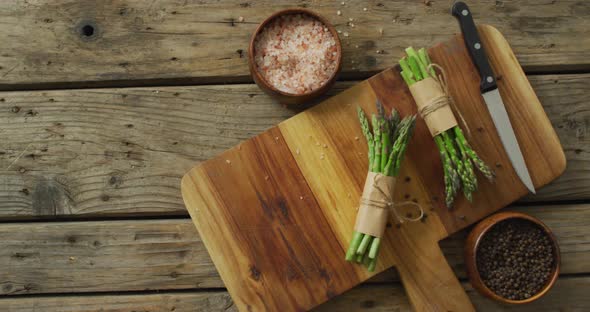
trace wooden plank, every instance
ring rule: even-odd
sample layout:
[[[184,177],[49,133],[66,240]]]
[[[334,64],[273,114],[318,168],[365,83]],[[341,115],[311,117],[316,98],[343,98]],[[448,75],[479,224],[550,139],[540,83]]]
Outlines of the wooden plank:
[[[560,278],[552,290],[544,297],[537,301],[526,305],[518,306],[511,306],[499,304],[481,296],[467,283],[463,283],[464,288],[469,296],[477,311],[529,311],[533,312],[540,311],[587,311],[590,306],[590,300],[587,295],[590,284],[590,277],[579,277],[571,278]],[[371,285],[365,285],[356,288],[339,297],[320,306],[316,311],[369,311],[373,312],[400,311],[412,311],[402,288],[396,284],[375,286]]]
[[[196,310],[203,312],[233,312],[237,311],[228,293],[224,291],[208,291],[196,292],[173,292],[162,294],[107,295],[96,295],[44,297],[0,298],[0,308],[6,311],[17,312],[31,312],[35,311],[56,312],[90,312],[94,311],[113,312],[144,311],[159,311],[192,312]],[[559,279],[552,290],[544,297],[538,301],[522,306],[510,306],[498,304],[483,297],[473,290],[469,284],[463,283],[465,289],[478,311],[522,311],[526,312],[549,311],[558,311],[581,312],[590,310],[590,298],[587,294],[590,284],[590,278],[586,276],[579,277],[563,277]],[[369,311],[374,312],[411,311],[407,298],[400,284],[395,283],[384,285],[364,285],[356,288],[324,304],[313,311],[348,312],[356,312]]]
[[[122,221],[55,223],[23,223],[5,224],[0,227],[3,239],[0,254],[2,266],[6,268],[0,277],[0,293],[5,294],[46,293],[132,290],[199,288],[220,287],[222,284],[205,248],[190,221],[186,220]]]
[[[106,291],[132,291],[224,287],[191,220],[171,220],[26,223],[3,224],[0,228],[0,267],[5,268],[0,276],[0,294],[9,295],[55,293],[80,293]],[[590,273],[590,204],[579,205],[526,207],[515,209],[538,217],[554,230],[561,248],[564,274]],[[461,278],[466,278],[462,259],[463,255],[464,231],[441,242],[444,254],[457,275]],[[371,280],[380,283],[400,280],[394,270],[388,270]]]
[[[153,312],[169,311],[174,312],[231,312],[236,310],[233,306],[233,302],[227,292],[223,290],[218,291],[186,292],[176,292],[161,294],[107,295],[63,296],[57,296],[30,298],[0,298],[0,310],[12,312],[33,312],[37,311],[58,312],[128,312],[132,311]]]
[[[590,138],[587,125],[590,121],[590,116],[588,109],[587,95],[580,89],[585,82],[589,82],[590,75],[553,75],[551,76],[539,76],[529,77],[536,92],[559,137],[567,159],[567,168],[565,173],[550,185],[544,188],[536,195],[527,197],[525,201],[579,200],[588,198],[586,191],[590,189],[590,182],[582,176],[589,171],[590,165],[587,160],[590,155]]]
[[[63,215],[73,216],[170,214],[187,215],[179,190],[181,176],[196,162],[208,159],[292,116],[295,112],[277,105],[254,85],[108,89],[21,92],[4,92],[0,94],[0,129],[3,139],[0,145],[0,168],[5,169],[0,177],[0,218],[23,218]],[[582,200],[590,198],[590,138],[587,127],[590,114],[586,108],[590,81],[590,75],[554,75],[528,76],[559,136],[566,153],[568,167],[563,176],[527,200],[534,201]],[[332,91],[332,95],[350,87],[353,83],[338,83]]]
[[[250,37],[258,23],[277,10],[294,6],[306,7],[327,16],[342,33],[344,58],[344,76],[364,76],[392,65],[406,46],[429,46],[459,31],[457,23],[449,13],[450,3],[443,1],[379,1],[368,3],[364,1],[329,2],[289,1],[259,1],[233,0],[188,2],[181,0],[153,1],[147,4],[141,0],[127,0],[97,4],[91,0],[58,2],[44,0],[40,1],[3,1],[0,5],[0,18],[3,22],[0,32],[3,42],[0,52],[0,88],[61,87],[122,84],[137,85],[136,79],[156,83],[206,83],[226,81],[249,81],[246,53]],[[508,38],[521,63],[528,70],[543,70],[590,69],[590,38],[586,37],[587,25],[584,21],[590,14],[590,8],[582,1],[480,1],[470,1],[477,23],[495,25]],[[354,27],[346,25],[353,18]]]

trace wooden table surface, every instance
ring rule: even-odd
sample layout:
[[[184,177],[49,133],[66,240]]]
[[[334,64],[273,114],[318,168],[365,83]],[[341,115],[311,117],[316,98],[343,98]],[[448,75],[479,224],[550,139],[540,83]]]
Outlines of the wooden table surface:
[[[0,2],[0,221],[0,311],[234,311],[234,307],[184,207],[179,190],[181,176],[193,166],[297,113],[280,105],[261,92],[248,76],[246,52],[249,36],[259,22],[274,11],[291,6],[307,7],[327,16],[342,33],[344,54],[343,75],[330,94],[336,93],[395,63],[405,46],[428,46],[460,31],[449,10],[452,1],[321,1],[175,0],[66,1],[30,0]],[[512,45],[560,138],[568,160],[568,169],[557,181],[508,208],[537,216],[554,230],[562,250],[562,274],[554,289],[540,301],[517,309],[523,311],[590,311],[590,165],[590,5],[587,1],[553,0],[486,1],[469,1],[477,23],[496,25]],[[318,311],[410,311],[408,301],[393,269],[319,307]],[[466,281],[462,253],[465,231],[442,242],[443,250],[479,311],[506,311],[518,308],[499,305],[477,295]],[[352,17],[355,28],[346,24]]]

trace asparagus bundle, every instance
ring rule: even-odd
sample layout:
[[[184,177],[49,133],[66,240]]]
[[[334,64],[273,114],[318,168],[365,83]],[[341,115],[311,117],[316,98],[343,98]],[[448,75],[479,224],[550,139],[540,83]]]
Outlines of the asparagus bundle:
[[[470,146],[467,141],[462,130],[457,124],[452,115],[454,126],[439,133],[435,132],[431,129],[435,142],[439,150],[443,168],[445,189],[445,201],[448,208],[452,207],[456,194],[462,189],[465,197],[472,202],[472,194],[477,190],[478,184],[475,172],[474,167],[490,180],[494,180],[494,174],[491,170]],[[416,52],[412,47],[406,49],[407,56],[398,61],[402,69],[401,75],[411,90],[418,104],[418,101],[416,92],[421,92],[416,87],[412,88],[415,84],[429,78],[434,80],[437,85],[441,78],[437,78],[435,70],[431,65],[431,61],[427,52],[423,47]],[[435,103],[430,108],[425,106],[423,111],[431,113],[445,104],[432,108],[439,103]],[[422,112],[422,116],[428,124],[428,121]],[[450,114],[452,114],[451,108],[447,108]],[[445,91],[446,98],[449,98]]]
[[[394,177],[398,175],[403,158],[415,124],[416,115],[409,116],[400,120],[400,114],[393,108],[390,117],[385,117],[383,107],[379,101],[377,101],[378,115],[372,114],[372,131],[367,118],[363,110],[359,107],[357,108],[360,124],[368,145],[368,152],[369,172],[378,174],[389,177]],[[362,233],[355,228],[352,239],[346,254],[345,260],[364,264],[371,272],[375,270],[379,248],[381,241],[381,235],[373,235]],[[385,211],[384,218],[388,215]],[[386,194],[390,197],[393,194]]]

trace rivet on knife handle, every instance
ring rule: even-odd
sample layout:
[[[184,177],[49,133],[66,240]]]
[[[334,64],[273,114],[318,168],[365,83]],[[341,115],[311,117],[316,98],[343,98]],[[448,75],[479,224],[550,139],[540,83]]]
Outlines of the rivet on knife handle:
[[[492,90],[497,88],[495,77],[491,68],[485,51],[481,41],[470,10],[468,6],[463,2],[456,2],[452,8],[452,13],[459,21],[460,26],[464,36],[464,39],[470,54],[480,74],[481,78],[480,89],[482,93]]]

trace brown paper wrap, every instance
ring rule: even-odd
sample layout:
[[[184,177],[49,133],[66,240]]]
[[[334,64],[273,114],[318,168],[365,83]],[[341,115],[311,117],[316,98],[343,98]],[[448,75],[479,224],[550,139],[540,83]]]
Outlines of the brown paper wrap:
[[[388,220],[388,215],[389,209],[392,205],[392,196],[395,185],[395,178],[390,176],[386,176],[380,173],[369,172],[366,179],[364,189],[361,198],[356,220],[355,229],[358,232],[371,235],[377,237],[382,237]]]
[[[409,87],[411,93],[417,105],[418,111],[423,119],[425,120],[430,132],[433,137],[457,125],[457,122],[450,106],[450,99],[443,89],[438,81],[430,77],[415,83]]]

